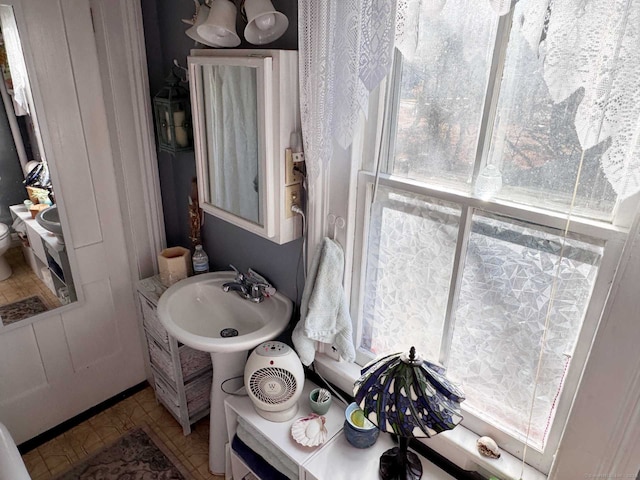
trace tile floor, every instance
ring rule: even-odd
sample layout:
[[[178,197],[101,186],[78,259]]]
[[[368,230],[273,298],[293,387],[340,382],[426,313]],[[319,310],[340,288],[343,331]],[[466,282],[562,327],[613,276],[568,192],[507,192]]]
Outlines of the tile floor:
[[[35,295],[39,295],[49,309],[53,309],[61,306],[60,301],[37,276],[26,262],[23,255],[21,247],[13,247],[6,252],[5,256],[13,271],[12,275],[7,279],[0,282],[0,305],[4,305]]]
[[[151,428],[193,476],[193,480],[221,480],[225,477],[210,474],[208,470],[208,447],[209,417],[205,417],[192,427],[192,433],[188,436],[183,435],[182,428],[163,406],[157,404],[151,386],[146,388],[35,449],[22,456],[33,480],[44,480],[49,479],[66,470],[77,461],[114,441],[125,432],[143,423]]]

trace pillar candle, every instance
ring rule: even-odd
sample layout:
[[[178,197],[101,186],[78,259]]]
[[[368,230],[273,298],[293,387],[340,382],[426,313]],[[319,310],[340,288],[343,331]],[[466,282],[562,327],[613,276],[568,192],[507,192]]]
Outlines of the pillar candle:
[[[185,117],[185,111],[175,111],[174,114],[174,122],[176,142],[180,147],[188,147],[188,138],[187,131],[184,125]]]
[[[169,120],[169,113],[170,112],[166,111],[165,112],[166,136],[167,142],[168,144],[172,143],[171,124]]]

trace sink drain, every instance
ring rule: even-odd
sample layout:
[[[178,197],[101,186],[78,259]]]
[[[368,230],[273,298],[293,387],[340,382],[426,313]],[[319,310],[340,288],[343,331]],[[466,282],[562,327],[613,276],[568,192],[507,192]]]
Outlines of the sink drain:
[[[238,336],[238,332],[239,331],[234,328],[225,328],[220,331],[220,333],[221,337],[225,338]]]

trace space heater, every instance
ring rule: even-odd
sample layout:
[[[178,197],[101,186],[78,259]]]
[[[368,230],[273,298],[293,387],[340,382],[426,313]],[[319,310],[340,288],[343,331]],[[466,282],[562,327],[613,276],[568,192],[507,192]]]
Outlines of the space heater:
[[[269,341],[261,344],[252,352],[246,363],[244,374],[245,387],[257,413],[268,420],[276,422],[284,422],[294,417],[298,409],[298,400],[301,396],[304,384],[304,372],[302,364],[296,352],[286,344],[276,341]]]

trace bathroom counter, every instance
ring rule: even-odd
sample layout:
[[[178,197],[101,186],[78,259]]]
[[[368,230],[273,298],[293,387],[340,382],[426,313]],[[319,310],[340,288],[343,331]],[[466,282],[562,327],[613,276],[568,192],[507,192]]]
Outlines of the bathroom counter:
[[[77,300],[71,269],[66,251],[65,244],[59,241],[56,236],[44,228],[33,218],[24,204],[9,206],[13,220],[19,219],[24,223],[29,245],[23,245],[23,253],[27,262],[33,271],[47,286],[60,301],[64,305]]]
[[[65,246],[59,242],[55,235],[42,227],[36,220],[31,217],[31,213],[29,211],[24,205],[20,204],[21,205],[14,205],[9,207],[13,218],[19,218],[24,221],[24,223],[42,238],[46,245],[55,251],[60,252],[64,251]]]

